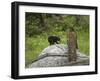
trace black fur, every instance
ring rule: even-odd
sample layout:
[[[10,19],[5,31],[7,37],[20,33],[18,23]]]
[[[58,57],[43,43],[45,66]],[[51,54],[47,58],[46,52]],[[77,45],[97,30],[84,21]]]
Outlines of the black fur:
[[[59,44],[60,38],[57,36],[49,36],[48,39],[49,44],[51,45],[55,44]]]

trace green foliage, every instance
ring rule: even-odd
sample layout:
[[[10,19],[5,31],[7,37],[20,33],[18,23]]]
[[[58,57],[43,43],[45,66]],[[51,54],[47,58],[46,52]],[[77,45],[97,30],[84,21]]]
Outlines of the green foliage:
[[[89,18],[88,14],[87,16],[81,15],[83,16],[79,15],[67,15],[53,14],[39,13],[26,13],[26,35],[29,36],[39,35],[45,32],[46,31],[47,33],[55,31],[65,31],[71,27],[74,27],[75,30],[81,30],[79,29],[89,30]]]
[[[77,36],[78,44],[80,52],[84,53],[88,55],[89,55],[89,16],[79,15],[66,15],[54,14],[38,13],[26,13],[25,28],[26,26],[25,31],[26,35],[25,42],[25,62],[26,68],[32,61],[33,60],[38,57],[38,56],[44,48],[45,48],[49,45],[48,40],[47,41],[49,35],[55,35],[60,37],[61,38],[61,42],[59,43],[63,44],[67,44],[67,31],[71,28],[69,27],[73,27],[77,33]]]
[[[77,38],[78,36],[77,40],[78,38],[77,42],[78,40],[78,44],[80,52],[84,53],[85,54],[89,55],[89,50],[90,42],[88,41],[90,41],[89,37],[89,33],[90,32],[81,30],[77,32]]]
[[[35,59],[42,50],[47,46],[48,46],[48,42],[46,41],[44,36],[40,37],[42,36],[38,36],[34,38],[32,37],[27,37],[26,40],[25,44],[26,43],[25,49],[26,47],[25,51],[26,55],[25,53],[25,58],[26,64],[25,62],[26,66],[31,63],[33,59]],[[43,41],[44,41],[44,42],[43,43]]]

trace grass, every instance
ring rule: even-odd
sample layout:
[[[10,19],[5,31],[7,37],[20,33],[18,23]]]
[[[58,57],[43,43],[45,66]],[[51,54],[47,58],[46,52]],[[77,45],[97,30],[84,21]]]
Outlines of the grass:
[[[35,38],[34,37],[28,38],[30,37],[26,38],[26,47],[25,51],[26,55],[25,53],[25,58],[26,64],[25,62],[26,66],[31,63],[33,59],[35,59],[44,48],[48,46],[48,43],[44,37],[38,36]]]
[[[83,54],[89,55],[89,45],[90,47],[89,43],[90,45],[89,40],[89,32],[81,31],[77,32],[77,34],[78,40],[77,40],[80,52],[85,53]]]
[[[32,60],[33,60],[38,57],[38,56],[44,48],[45,48],[49,45],[48,40],[47,41],[48,35],[45,33],[37,36],[31,37],[26,37],[25,44],[25,64],[26,68],[30,63],[31,65]],[[89,55],[89,32],[79,31],[78,33],[77,31],[78,43],[78,44],[80,52],[85,53],[87,55]],[[66,33],[64,32],[54,32],[50,34],[52,35],[56,35],[60,37],[61,38],[61,42],[59,43],[66,44],[66,38],[67,40]]]

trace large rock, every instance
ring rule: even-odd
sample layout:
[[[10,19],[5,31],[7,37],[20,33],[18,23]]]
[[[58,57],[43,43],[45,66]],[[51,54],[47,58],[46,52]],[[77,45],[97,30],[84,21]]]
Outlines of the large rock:
[[[55,44],[57,45],[53,45],[49,46],[42,51],[40,55],[39,55],[37,59],[33,60],[32,64],[28,66],[30,67],[28,68],[39,67],[53,67],[64,66],[68,66],[83,65],[89,65],[89,57],[84,54],[81,53],[77,51],[77,61],[73,62],[68,62],[68,52],[67,54],[68,50],[68,49],[66,45],[60,44]]]

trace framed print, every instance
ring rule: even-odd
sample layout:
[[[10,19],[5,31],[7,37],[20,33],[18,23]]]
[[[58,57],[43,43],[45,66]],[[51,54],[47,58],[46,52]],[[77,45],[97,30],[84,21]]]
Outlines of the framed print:
[[[71,5],[53,4],[45,3],[41,3],[21,2],[12,2],[12,30],[12,41],[11,67],[11,77],[15,79],[34,78],[48,77],[63,76],[81,75],[92,74],[97,74],[97,7],[95,6],[91,6]]]

